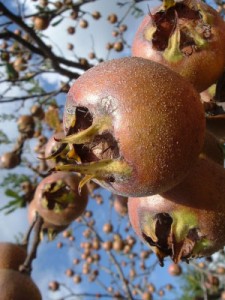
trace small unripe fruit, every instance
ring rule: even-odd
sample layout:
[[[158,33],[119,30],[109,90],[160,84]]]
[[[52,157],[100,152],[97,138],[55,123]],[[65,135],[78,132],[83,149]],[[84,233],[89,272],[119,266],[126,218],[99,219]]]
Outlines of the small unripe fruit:
[[[148,292],[144,292],[142,295],[142,300],[152,300],[153,299],[152,294]]]
[[[60,286],[58,282],[56,281],[51,281],[50,283],[49,281],[48,288],[52,291],[57,291],[58,290]]]
[[[121,52],[122,51],[124,47],[123,48],[123,43],[121,42],[115,42],[113,46],[114,50],[118,52]]]
[[[180,265],[176,264],[173,264],[173,263],[169,265],[168,271],[171,276],[178,276],[182,274],[182,269]]]
[[[71,269],[67,269],[65,273],[67,277],[72,277],[74,275],[74,271]]]
[[[78,16],[78,11],[74,10],[73,10],[70,15],[70,17],[72,20],[76,20]]]
[[[74,283],[78,284],[78,282],[79,284],[82,280],[81,276],[77,275],[76,274],[73,278]]]
[[[38,118],[36,119],[42,120],[44,118],[45,114],[43,108],[39,105],[36,104],[32,106],[30,110],[33,117]]]
[[[40,30],[41,31],[47,29],[49,25],[49,18],[45,16],[35,16],[33,21],[34,23],[34,27],[36,30]]]
[[[107,19],[111,24],[113,24],[117,22],[118,18],[116,14],[110,14]]]
[[[113,225],[110,223],[106,223],[105,225],[104,223],[103,230],[105,233],[111,233],[113,230]]]
[[[18,57],[13,63],[13,65],[14,69],[18,72],[26,70],[27,66],[27,61],[22,57]]]
[[[92,17],[96,20],[100,19],[101,17],[101,13],[99,11],[95,11],[92,13]]]
[[[88,23],[85,19],[81,19],[79,23],[80,27],[83,28],[87,28],[89,24]]]
[[[111,250],[113,245],[112,241],[105,241],[104,243],[103,241],[102,248],[107,251]]]
[[[32,138],[34,133],[35,125],[33,117],[30,115],[23,115],[19,117],[17,121],[17,124],[19,132],[23,133],[28,138]]]
[[[68,34],[73,35],[75,32],[75,27],[70,26],[70,27],[67,28],[67,30]]]
[[[13,152],[7,152],[1,155],[0,158],[0,168],[8,169],[12,169],[19,165],[21,161],[20,155],[15,152],[16,151],[11,151]]]

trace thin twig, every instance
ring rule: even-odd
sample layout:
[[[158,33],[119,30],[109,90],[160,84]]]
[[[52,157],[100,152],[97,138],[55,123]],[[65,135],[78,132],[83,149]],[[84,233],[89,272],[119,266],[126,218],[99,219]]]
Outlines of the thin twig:
[[[43,219],[40,215],[38,215],[34,227],[34,238],[31,249],[30,253],[27,256],[23,264],[19,266],[19,271],[28,274],[30,274],[32,270],[32,262],[36,257],[37,253],[37,249],[39,245],[41,240],[40,238],[40,234],[44,220]]]

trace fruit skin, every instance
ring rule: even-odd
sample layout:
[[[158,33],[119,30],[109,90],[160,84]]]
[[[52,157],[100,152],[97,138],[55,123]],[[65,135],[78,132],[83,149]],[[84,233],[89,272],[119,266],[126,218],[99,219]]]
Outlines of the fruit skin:
[[[34,28],[37,30],[44,30],[48,28],[50,21],[48,18],[49,17],[43,16],[35,16],[33,20],[34,24]]]
[[[169,191],[161,195],[156,195],[148,197],[136,198],[129,198],[128,203],[128,213],[133,228],[139,237],[146,242],[151,244],[153,250],[157,255],[162,265],[163,263],[163,258],[170,255],[176,264],[181,259],[185,260],[194,257],[209,256],[215,252],[223,248],[225,244],[225,224],[224,220],[225,216],[225,169],[212,160],[199,158],[197,164],[187,176],[184,181]],[[165,233],[160,236],[164,241],[163,247],[162,242],[158,246],[156,228],[154,224],[157,215],[172,217],[170,226],[165,224],[165,228],[160,229]],[[165,236],[170,235],[170,239],[165,244]],[[152,244],[150,239],[154,240]]]
[[[11,169],[12,169],[19,165],[21,161],[20,154],[17,154],[16,151],[11,151],[13,152],[7,152],[3,154],[2,155],[0,158],[0,168]]]
[[[33,117],[30,115],[23,115],[19,117],[17,121],[18,131],[23,134],[26,135],[27,138],[32,138],[34,134],[35,124]]]
[[[128,197],[118,196],[120,195],[114,195],[113,200],[113,206],[115,210],[118,214],[122,216],[127,215],[128,210],[127,207]]]
[[[70,173],[64,172],[57,172],[59,173],[54,173],[47,177],[42,180],[37,187],[34,196],[33,200],[36,204],[36,208],[38,212],[42,217],[46,223],[49,223],[53,225],[60,226],[68,225],[74,220],[82,214],[86,207],[88,202],[88,195],[87,190],[84,186],[80,195],[79,196],[78,190],[79,178],[77,174]],[[52,194],[53,196],[51,198],[51,192],[48,192],[46,196],[44,193],[48,185],[55,184],[62,183],[66,185],[66,187],[63,191],[63,200],[62,204],[66,207],[59,208],[51,207],[53,205],[60,201],[60,197],[62,195]],[[69,193],[73,193],[71,195],[72,199],[68,199]],[[46,199],[47,199],[49,207],[45,204]],[[69,203],[65,201],[70,201]]]
[[[79,107],[84,107],[88,109],[93,119],[93,123],[100,117],[108,116],[113,124],[108,131],[114,138],[120,153],[110,153],[111,157],[105,157],[125,161],[132,168],[131,175],[127,178],[115,175],[112,182],[106,178],[96,181],[101,185],[116,194],[127,196],[143,196],[162,192],[169,189],[180,182],[195,162],[203,144],[205,124],[205,120],[202,106],[199,96],[190,84],[179,75],[162,65],[148,60],[133,57],[114,60],[102,63],[86,72],[76,81],[69,91],[64,113],[64,124],[65,132],[68,132],[74,112]]]
[[[61,132],[57,132],[51,136],[47,143],[46,142],[45,149],[45,156],[46,158],[50,156],[55,151],[59,148],[60,144],[54,139],[59,139],[64,137],[64,133],[62,130]],[[59,155],[58,157],[50,159],[46,159],[46,162],[49,168],[53,168],[56,164],[64,161],[65,162],[66,160],[64,156],[62,159],[62,155]]]
[[[39,290],[35,284],[29,276],[21,273],[17,271],[13,270],[4,269],[0,269],[0,282],[1,300],[7,300],[11,299],[16,300],[41,300],[42,298]]]
[[[182,274],[182,270],[181,266],[177,264],[171,263],[168,268],[168,271],[171,276],[178,276]]]
[[[49,238],[51,239],[54,234],[56,234],[66,229],[68,225],[55,225],[44,220],[43,224],[42,225],[42,231],[45,232],[49,233]],[[32,224],[35,219],[36,215],[36,212],[38,212],[38,205],[37,201],[32,200],[29,204],[28,207],[27,216],[29,224]]]
[[[0,269],[9,269],[18,270],[20,265],[23,264],[26,258],[27,254],[26,250],[22,246],[7,242],[1,242],[0,245]]]
[[[198,49],[188,56],[183,56],[183,59],[177,62],[168,62],[163,56],[163,51],[155,50],[153,46],[152,41],[145,38],[146,31],[154,28],[151,16],[149,15],[145,16],[136,33],[132,46],[132,56],[137,56],[156,61],[165,65],[166,65],[186,78],[194,85],[196,89],[200,92],[206,89],[211,85],[216,82],[223,72],[225,64],[225,58],[224,54],[225,50],[225,23],[221,16],[211,7],[201,1],[193,1],[193,0],[188,3],[195,5],[207,14],[208,14],[209,24],[211,21],[210,27],[211,33],[210,37],[206,39],[207,43],[205,47]],[[161,6],[151,12],[153,15],[163,7]]]

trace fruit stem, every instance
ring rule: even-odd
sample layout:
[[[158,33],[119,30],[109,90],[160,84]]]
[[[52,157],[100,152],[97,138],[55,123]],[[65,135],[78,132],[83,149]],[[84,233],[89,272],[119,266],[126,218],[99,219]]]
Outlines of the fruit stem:
[[[24,250],[27,250],[30,238],[30,236],[35,225],[37,221],[37,215],[36,213],[35,217],[32,222],[27,232],[24,236],[23,240],[21,244],[22,247],[26,249]]]
[[[40,235],[44,221],[42,217],[41,216],[37,214],[35,221],[34,230],[34,239],[32,245],[31,251],[30,252],[27,256],[23,264],[19,266],[19,271],[28,275],[30,275],[32,270],[32,262],[36,257],[37,253],[37,249],[40,243],[41,239],[40,240]]]

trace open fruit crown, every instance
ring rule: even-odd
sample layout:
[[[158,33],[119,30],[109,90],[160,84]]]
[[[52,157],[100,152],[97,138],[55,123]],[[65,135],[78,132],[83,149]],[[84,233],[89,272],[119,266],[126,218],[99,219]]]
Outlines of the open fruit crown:
[[[204,140],[205,118],[199,95],[195,90],[192,85],[178,74],[166,67],[153,61],[135,57],[128,57],[102,63],[87,71],[77,79],[69,91],[65,107],[63,124],[66,137],[56,140],[62,144],[48,159],[54,158],[61,154],[67,148],[68,164],[57,165],[52,169],[58,171],[76,172],[84,175],[79,185],[79,191],[90,180],[94,180],[102,186],[114,193],[126,196],[145,196],[166,191],[180,182],[197,159]]]
[[[224,202],[225,188],[225,171],[223,166],[214,161],[210,158],[205,158],[200,156],[196,164],[183,181],[172,189],[160,195],[156,195],[145,197],[133,198],[129,197],[128,202],[128,212],[130,221],[132,226],[139,238],[149,245],[156,254],[162,266],[164,258],[168,256],[176,263],[183,260],[188,262],[190,258],[195,258],[209,256],[223,248],[225,243],[224,235],[225,229],[225,224],[224,220],[225,216]]]
[[[153,46],[156,50],[163,51],[164,58],[168,61],[176,62],[183,59],[184,55],[190,56],[191,53],[207,46],[208,41],[211,37],[211,27],[213,20],[213,16],[208,12],[203,9],[198,1],[192,1],[186,0],[177,2],[173,0],[165,0],[157,13],[153,14],[150,13],[150,16],[153,20],[153,27],[150,27],[145,33],[146,40],[152,40]]]
[[[223,73],[225,65],[225,22],[219,13],[206,3],[200,0],[186,0],[180,1],[168,0],[164,0],[162,5],[151,10],[143,19],[134,37],[132,45],[132,56],[141,57],[155,61],[165,65],[177,72],[193,84],[197,91],[202,92],[214,84]]]
[[[163,266],[163,261],[166,256],[170,256],[175,263],[179,263],[181,259],[187,262],[191,258],[200,256],[197,254],[202,252],[202,250],[210,246],[210,242],[205,236],[201,236],[201,233],[198,227],[198,223],[197,216],[185,209],[175,210],[169,214],[167,213],[150,214],[146,211],[142,211],[141,224],[143,238],[153,249],[157,256],[159,260],[160,265]]]

